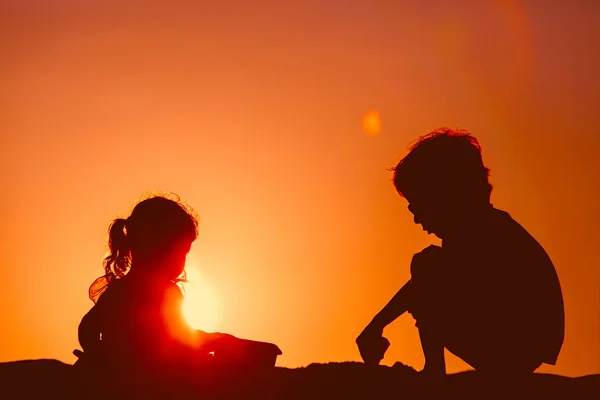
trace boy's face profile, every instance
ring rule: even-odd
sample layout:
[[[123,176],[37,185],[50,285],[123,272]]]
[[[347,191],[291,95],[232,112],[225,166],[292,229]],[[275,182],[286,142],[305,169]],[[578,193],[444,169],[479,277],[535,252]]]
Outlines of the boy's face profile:
[[[479,142],[466,131],[454,131],[448,128],[440,128],[420,138],[416,145],[411,146],[410,152],[394,167],[394,184],[399,194],[409,202],[408,210],[414,215],[414,222],[421,225],[426,232],[433,233],[441,239],[465,233],[466,225],[477,218],[477,214],[489,205],[489,197],[492,188],[488,181],[489,170],[484,166]]]
[[[409,195],[405,193],[405,197],[409,204],[407,209],[414,215],[414,224],[420,224],[424,230],[429,234],[434,234],[441,239],[443,239],[448,229],[449,221],[448,210],[443,203],[430,196]]]

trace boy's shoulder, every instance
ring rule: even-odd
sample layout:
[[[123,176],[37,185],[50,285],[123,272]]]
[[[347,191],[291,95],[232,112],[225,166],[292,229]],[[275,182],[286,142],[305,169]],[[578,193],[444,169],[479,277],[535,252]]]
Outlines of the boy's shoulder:
[[[494,208],[493,212],[485,225],[485,232],[482,232],[481,239],[486,242],[482,247],[491,253],[499,261],[506,261],[507,258],[518,264],[522,261],[527,263],[538,264],[548,264],[549,258],[544,248],[532,234],[520,223],[506,211]]]
[[[546,252],[536,239],[516,220],[506,211],[492,207],[489,213],[476,222],[474,227],[465,232],[462,238],[450,241],[443,240],[443,247],[452,253],[477,259],[482,257],[499,262],[503,262],[508,258],[513,258],[522,256],[538,258],[546,258]]]
[[[537,241],[524,226],[520,224],[517,220],[513,218],[511,214],[506,211],[494,208],[486,225],[488,235],[492,238],[505,242],[516,244],[529,245],[540,245]]]

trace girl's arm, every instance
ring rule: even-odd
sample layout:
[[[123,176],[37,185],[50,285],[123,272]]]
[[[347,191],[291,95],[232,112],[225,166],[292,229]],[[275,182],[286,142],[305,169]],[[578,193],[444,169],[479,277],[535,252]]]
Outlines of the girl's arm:
[[[204,354],[231,346],[237,338],[232,335],[216,332],[212,333],[192,328],[185,319],[183,312],[183,305],[184,297],[179,288],[173,287],[167,291],[167,297],[166,301],[168,313],[164,318],[168,318],[168,325],[170,326],[171,334],[179,344],[183,346],[182,351],[188,351],[193,350]]]
[[[78,340],[85,354],[96,354],[100,351],[101,343],[100,337],[101,331],[101,326],[100,313],[97,305],[94,305],[90,311],[83,317],[79,325],[78,332]]]
[[[180,344],[184,346],[194,347],[195,343],[197,340],[196,334],[186,320],[183,311],[183,307],[184,297],[181,291],[176,285],[173,285],[168,287],[166,291],[163,305],[162,316],[166,326],[168,327],[170,336]]]

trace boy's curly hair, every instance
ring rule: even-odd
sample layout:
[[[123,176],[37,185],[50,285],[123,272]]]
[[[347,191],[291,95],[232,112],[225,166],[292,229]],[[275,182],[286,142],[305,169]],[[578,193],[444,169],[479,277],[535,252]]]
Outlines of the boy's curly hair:
[[[456,130],[444,127],[435,130],[417,139],[410,147],[409,152],[395,167],[390,169],[394,173],[393,182],[399,194],[404,197],[407,193],[416,194],[420,196],[449,196],[470,201],[490,201],[492,186],[489,182],[489,169],[484,165],[482,155],[482,148],[477,138],[473,136],[467,131],[462,129]]]

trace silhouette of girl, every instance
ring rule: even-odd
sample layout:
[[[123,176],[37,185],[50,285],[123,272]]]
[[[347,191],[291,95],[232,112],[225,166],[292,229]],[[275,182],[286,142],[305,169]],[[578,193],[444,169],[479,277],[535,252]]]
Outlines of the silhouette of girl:
[[[84,353],[76,352],[82,364],[87,365],[113,378],[123,378],[132,383],[138,377],[146,381],[195,366],[209,365],[214,358],[210,354],[225,341],[230,343],[234,336],[215,333],[207,333],[192,329],[185,321],[182,310],[183,294],[177,285],[184,273],[186,257],[197,235],[197,219],[190,208],[173,196],[152,196],[137,203],[128,219],[118,218],[110,224],[108,244],[110,250],[104,261],[105,275],[94,281],[89,290],[90,299],[96,304],[83,318],[79,326],[79,341]]]

